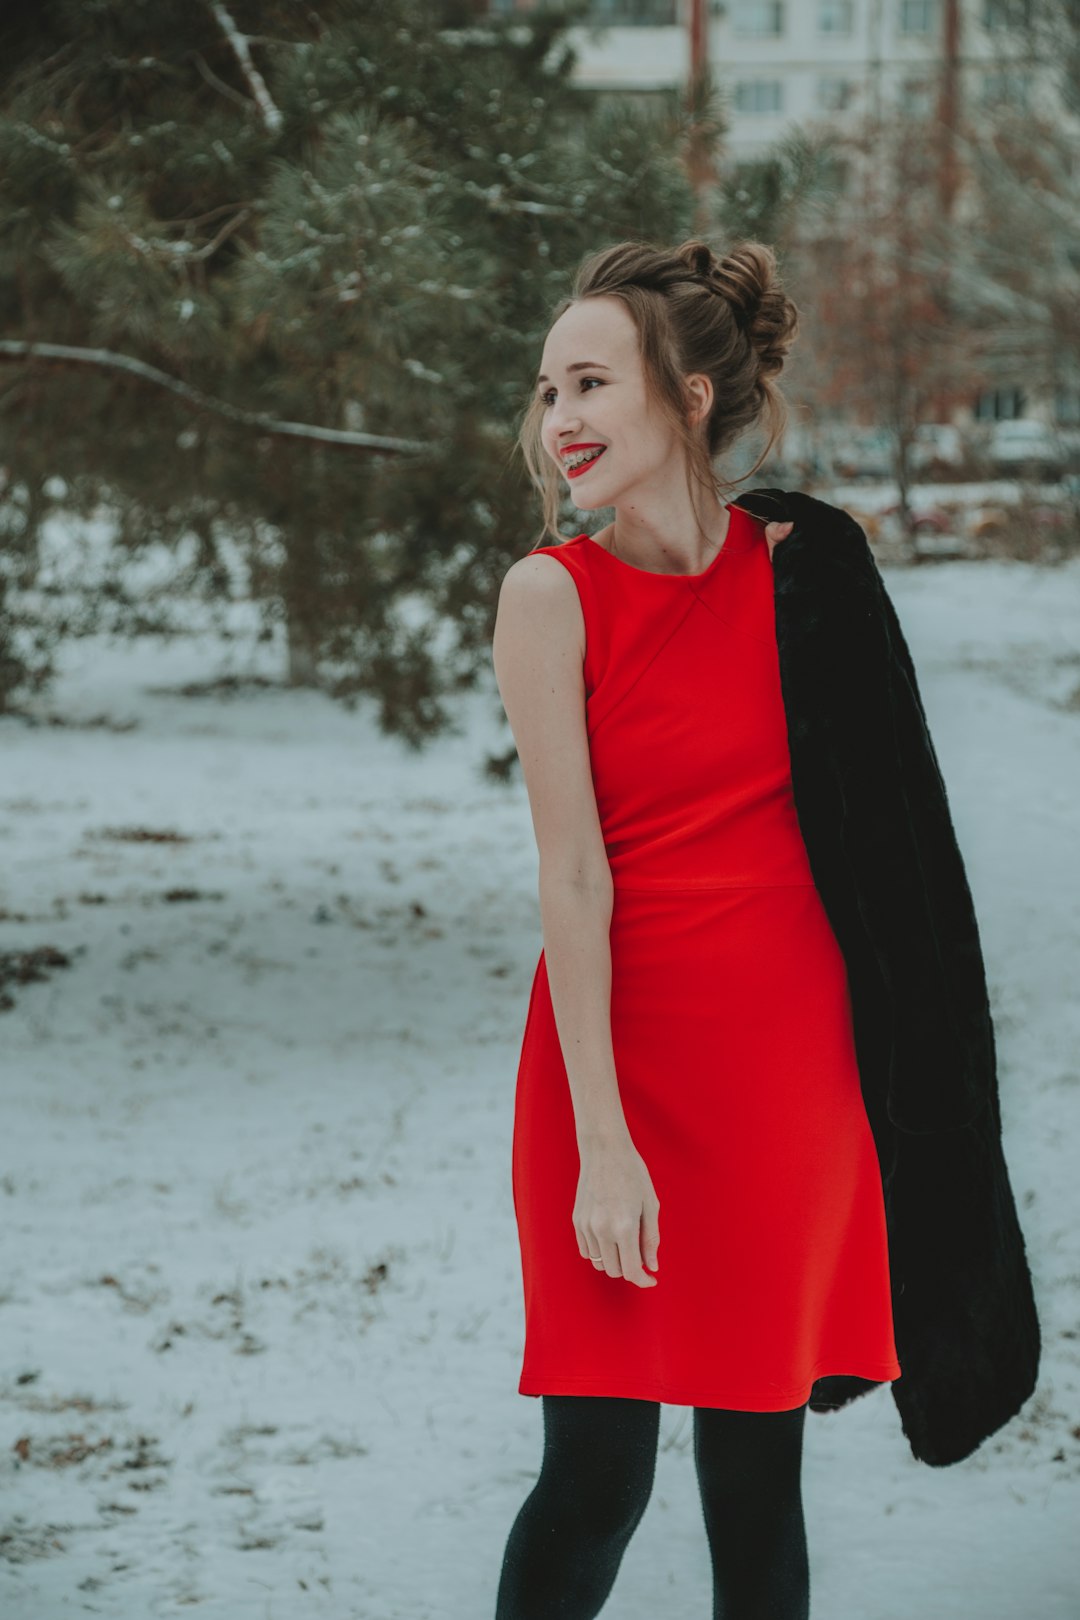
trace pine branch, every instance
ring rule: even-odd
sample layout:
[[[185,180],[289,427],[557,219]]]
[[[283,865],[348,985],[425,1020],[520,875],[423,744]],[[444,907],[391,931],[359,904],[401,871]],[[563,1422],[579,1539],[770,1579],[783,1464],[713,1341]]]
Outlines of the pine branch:
[[[253,211],[249,208],[245,208],[233,218],[225,223],[215,237],[201,248],[196,250],[188,256],[188,262],[203,260],[210,257],[226,239],[248,219]]]
[[[204,79],[213,87],[235,104],[249,112],[251,104],[250,98],[246,97],[218,77],[209,66],[199,52],[193,50],[191,53]]]
[[[322,443],[390,452],[420,452],[430,448],[426,442],[274,419],[265,413],[247,410],[211,396],[136,358],[111,351],[59,344],[0,340],[0,358],[27,359],[38,358],[121,372],[166,389],[197,409],[207,410],[236,423],[273,435],[300,438]]]
[[[224,33],[236,57],[268,132],[276,133],[282,128],[283,116],[272,100],[264,80],[252,60],[247,36],[241,34],[222,0],[207,0],[209,9]]]
[[[176,228],[182,226],[188,229],[198,227],[208,223],[223,213],[242,208],[249,213],[255,210],[258,205],[255,201],[242,203],[226,202],[197,216],[183,216],[169,220],[162,220],[158,222],[162,228]]]
[[[215,237],[198,249],[194,249],[189,241],[173,242],[161,239],[146,240],[129,231],[123,232],[126,242],[146,257],[170,257],[188,264],[205,260],[213,255],[221,244],[255,211],[247,206],[224,224]]]
[[[506,195],[500,182],[485,186],[466,178],[462,183],[463,192],[481,199],[492,213],[509,213],[518,212],[536,215],[549,215],[559,218],[572,218],[572,211],[565,206],[520,199]]]

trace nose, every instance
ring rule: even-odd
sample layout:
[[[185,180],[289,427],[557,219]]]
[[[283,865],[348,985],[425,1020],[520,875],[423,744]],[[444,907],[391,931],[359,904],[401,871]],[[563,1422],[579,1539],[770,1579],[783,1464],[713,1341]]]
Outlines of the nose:
[[[562,402],[558,398],[548,417],[549,428],[557,448],[573,441],[574,433],[580,429],[580,416],[573,401]]]

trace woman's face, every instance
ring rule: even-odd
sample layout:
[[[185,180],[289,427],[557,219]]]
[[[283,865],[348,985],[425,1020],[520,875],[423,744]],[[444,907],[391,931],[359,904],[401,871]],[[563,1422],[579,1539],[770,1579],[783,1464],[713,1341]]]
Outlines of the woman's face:
[[[576,506],[584,510],[633,504],[632,492],[660,476],[665,483],[682,460],[671,455],[677,438],[663,417],[648,404],[636,326],[621,298],[607,296],[584,299],[567,309],[551,327],[544,346],[537,389],[545,405],[542,427],[543,447],[562,470]],[[576,472],[566,454],[572,447],[603,447],[600,456]]]

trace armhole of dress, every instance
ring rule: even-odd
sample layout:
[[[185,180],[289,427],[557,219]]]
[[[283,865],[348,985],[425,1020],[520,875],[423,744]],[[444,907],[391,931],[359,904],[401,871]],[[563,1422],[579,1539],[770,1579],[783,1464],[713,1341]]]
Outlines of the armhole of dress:
[[[585,644],[583,659],[583,678],[588,698],[592,689],[590,678],[590,654],[591,646],[589,628],[590,613],[587,598],[587,590],[584,586],[584,571],[576,557],[574,563],[567,557],[558,555],[565,548],[561,545],[536,548],[530,555],[546,555],[559,558],[560,563],[571,576],[577,592],[584,626]]]

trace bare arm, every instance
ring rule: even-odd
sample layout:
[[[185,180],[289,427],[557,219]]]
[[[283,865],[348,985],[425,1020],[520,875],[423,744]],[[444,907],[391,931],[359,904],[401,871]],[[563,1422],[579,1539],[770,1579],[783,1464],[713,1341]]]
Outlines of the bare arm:
[[[632,1140],[621,1102],[613,1050],[610,1014],[612,972],[609,936],[614,889],[595,798],[587,733],[583,667],[585,627],[576,587],[562,564],[534,553],[511,566],[502,583],[493,646],[495,672],[525,777],[540,860],[539,891],[544,948],[553,1009],[573,1104],[581,1172],[572,1217],[580,1254],[608,1273],[645,1288],[658,1285],[643,1267],[657,1268],[659,1202],[647,1168]]]
[[[585,719],[584,623],[574,583],[561,564],[532,554],[516,562],[506,574],[501,590],[493,644],[496,678],[515,740],[528,793],[539,854],[539,895],[545,955],[554,1013],[573,1100],[579,1150],[628,1135],[617,1082],[610,1027],[611,963],[609,932],[614,891],[594,794]]]

